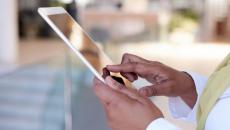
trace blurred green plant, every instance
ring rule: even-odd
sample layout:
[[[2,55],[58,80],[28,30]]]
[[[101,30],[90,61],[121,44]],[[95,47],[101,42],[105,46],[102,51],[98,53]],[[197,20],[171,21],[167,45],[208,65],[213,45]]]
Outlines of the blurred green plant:
[[[189,32],[194,30],[194,27],[196,27],[198,23],[199,19],[199,15],[194,11],[189,9],[185,10],[181,10],[177,11],[174,13],[173,14],[170,21],[169,26],[169,32],[173,32],[174,30],[179,28],[183,28],[183,30],[189,31]]]
[[[61,0],[50,0],[50,6],[53,7],[60,6],[65,8],[66,6],[66,4],[61,2],[59,1]]]

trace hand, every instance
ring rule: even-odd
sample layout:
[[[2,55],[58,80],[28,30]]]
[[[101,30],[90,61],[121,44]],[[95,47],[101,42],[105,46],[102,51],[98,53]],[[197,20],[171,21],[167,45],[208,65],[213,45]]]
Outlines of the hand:
[[[131,89],[126,87],[112,79],[111,76],[107,76],[105,80],[107,84],[107,85],[95,78],[93,87],[95,93],[99,98],[104,107],[106,114],[109,126],[114,130],[145,130],[149,123],[156,119],[163,117],[162,113],[161,112],[148,98],[140,96],[135,89]]]
[[[140,89],[139,93],[144,96],[176,96],[180,96],[191,108],[195,105],[197,97],[197,94],[195,89],[195,85],[193,79],[187,74],[183,72],[178,71],[163,64],[155,61],[149,61],[134,55],[130,54],[127,54],[123,55],[122,61],[120,65],[108,65],[106,68],[111,72],[120,72],[122,76],[126,77],[128,80],[132,82],[138,79],[138,76],[144,78],[153,84],[150,86],[146,86]]]

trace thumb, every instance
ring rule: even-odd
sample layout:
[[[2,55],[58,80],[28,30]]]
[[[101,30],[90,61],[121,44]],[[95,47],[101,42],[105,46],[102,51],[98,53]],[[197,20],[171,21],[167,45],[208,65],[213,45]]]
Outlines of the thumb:
[[[158,84],[154,85],[146,86],[138,90],[138,93],[143,96],[149,97],[154,96],[168,96],[172,94],[171,91],[172,93],[172,83],[170,82],[166,82],[168,81]]]
[[[141,97],[140,96],[135,88],[128,88],[125,86],[114,80],[111,76],[107,76],[105,80],[109,87],[117,91],[118,92],[122,93],[128,97],[129,97],[130,100],[136,100],[141,101]]]
[[[112,102],[119,102],[127,98],[127,96],[123,95],[125,94],[120,93],[117,91],[108,86],[96,78],[94,78],[93,84],[93,88],[94,92],[99,99],[100,99],[103,104],[110,104]]]

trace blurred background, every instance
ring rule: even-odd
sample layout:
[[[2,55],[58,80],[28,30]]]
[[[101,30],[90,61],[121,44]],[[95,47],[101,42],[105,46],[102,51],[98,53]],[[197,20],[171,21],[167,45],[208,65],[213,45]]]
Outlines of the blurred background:
[[[0,130],[72,130],[108,130],[105,120],[104,114],[100,104],[92,92],[91,87],[91,83],[93,75],[81,62],[81,61],[68,50],[62,41],[37,13],[38,7],[43,7],[60,6],[64,7],[94,40],[99,44],[115,63],[119,63],[124,52],[132,53],[148,59],[161,62],[180,70],[197,72],[208,77],[218,64],[230,51],[230,0],[134,0],[36,0],[9,0],[5,1],[1,0],[0,9],[0,100]],[[167,98],[163,97],[152,97],[152,99],[163,111],[167,119],[184,129],[189,130],[195,129],[194,124],[173,119],[168,112]],[[147,83],[141,79],[134,83],[138,86],[143,86]]]

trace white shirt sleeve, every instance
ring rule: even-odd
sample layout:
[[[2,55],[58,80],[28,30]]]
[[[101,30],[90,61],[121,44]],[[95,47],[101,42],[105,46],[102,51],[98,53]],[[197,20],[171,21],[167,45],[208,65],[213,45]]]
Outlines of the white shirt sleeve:
[[[196,120],[196,116],[195,116],[197,105],[198,104],[196,101],[196,104],[192,110],[180,97],[170,97],[169,100],[169,109],[171,113],[174,118],[178,118],[195,122]],[[182,130],[171,123],[166,120],[162,118],[159,118],[159,119],[152,121],[148,126],[146,130]],[[198,96],[197,101],[199,101],[199,98],[202,93],[202,92],[207,81],[207,77],[202,76],[195,73],[191,73],[189,72],[190,75],[193,79],[195,83],[197,94],[198,92]]]
[[[221,126],[221,130],[230,130],[229,118],[230,114],[230,85],[229,87],[222,95],[218,100],[217,102],[209,114],[208,118],[207,118],[205,126],[205,130],[220,130],[220,126]],[[193,109],[192,109],[179,97],[170,97],[169,100],[169,107],[170,111],[173,116],[173,117],[187,120],[191,121],[196,122],[196,112],[198,104],[198,102],[196,102],[196,103]],[[152,121],[148,126],[146,130],[182,130],[166,120],[162,118],[159,118],[159,119]],[[197,94],[198,92],[198,97],[197,101],[199,101],[199,99],[202,93],[204,88],[207,81],[207,78],[203,76],[193,73],[189,73],[192,77],[195,83]]]
[[[193,79],[196,87],[196,91],[198,95],[198,97],[195,105],[192,110],[180,97],[170,97],[169,100],[169,109],[171,113],[174,118],[181,119],[189,121],[196,123],[196,112],[198,104],[199,99],[202,93],[208,79],[208,78],[195,73],[188,72]]]
[[[222,95],[218,100],[217,102],[209,114],[205,126],[205,130],[230,130],[229,118],[230,114],[230,85],[229,87]],[[180,130],[182,129],[178,128],[177,127],[166,120],[162,118],[159,118],[159,119],[152,121],[148,126],[146,130]],[[174,103],[179,105],[177,109],[175,106],[177,113],[175,116],[182,117],[186,118],[186,115],[190,116],[190,117],[195,115],[195,109],[191,110],[180,98],[174,98],[175,100],[173,101]],[[179,110],[182,110],[182,112],[177,111]],[[185,109],[183,109],[184,106]],[[192,114],[193,112],[194,114],[194,115]],[[180,108],[181,106],[182,108]],[[182,104],[179,104],[180,103]]]
[[[181,129],[177,127],[163,118],[159,118],[155,120],[150,123],[146,129],[147,130],[181,130]]]

